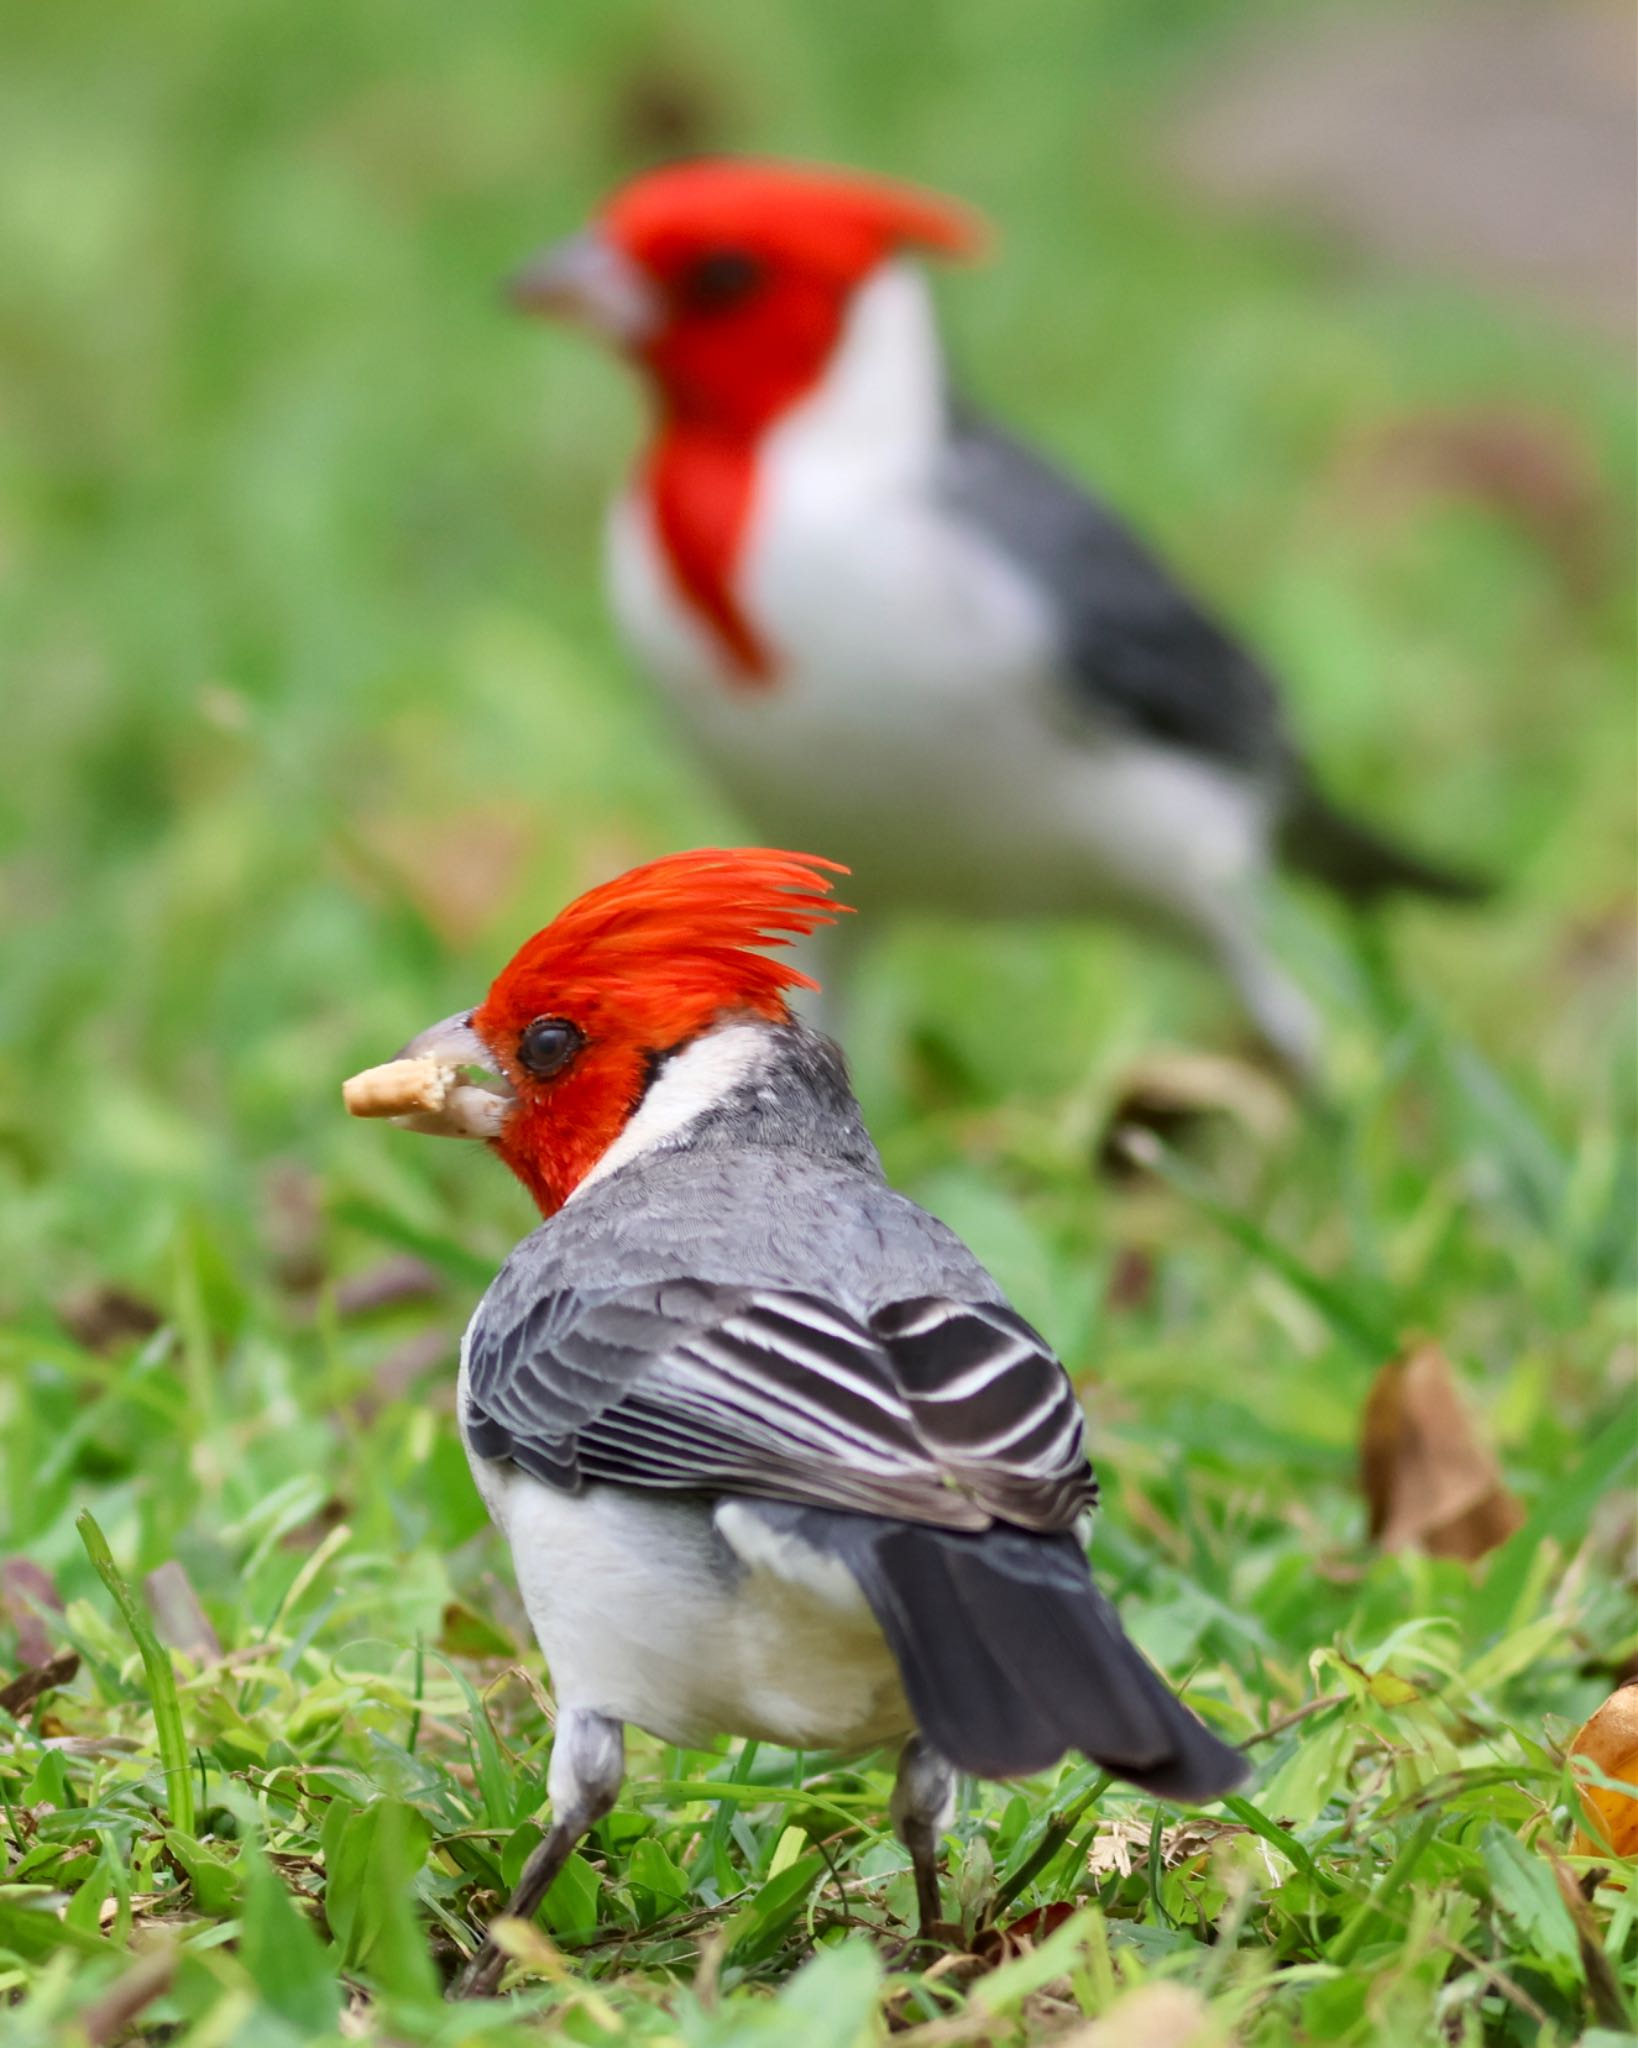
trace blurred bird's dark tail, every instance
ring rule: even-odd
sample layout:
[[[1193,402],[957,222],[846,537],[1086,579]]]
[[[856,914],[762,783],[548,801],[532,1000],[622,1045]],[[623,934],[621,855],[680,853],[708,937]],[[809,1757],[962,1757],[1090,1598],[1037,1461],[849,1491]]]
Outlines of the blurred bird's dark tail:
[[[1247,1773],[1244,1759],[1207,1730],[1142,1658],[1093,1584],[1082,1549],[1070,1534],[1040,1535],[1004,1528],[964,1535],[855,1513],[782,1509],[793,1518],[792,1533],[842,1559],[859,1583],[895,1657],[917,1727],[930,1746],[955,1767],[989,1779],[1033,1775],[1075,1749],[1119,1777],[1163,1796],[1199,1803],[1237,1787]]]
[[[1294,790],[1281,823],[1280,852],[1291,867],[1327,885],[1350,904],[1367,908],[1386,896],[1404,893],[1455,903],[1476,903],[1494,894],[1495,884],[1488,878],[1424,858],[1338,808],[1310,781]]]

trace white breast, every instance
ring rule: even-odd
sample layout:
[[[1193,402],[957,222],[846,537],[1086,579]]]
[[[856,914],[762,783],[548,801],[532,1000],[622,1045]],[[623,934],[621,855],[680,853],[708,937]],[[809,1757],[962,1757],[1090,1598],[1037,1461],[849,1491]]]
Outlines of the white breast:
[[[716,1511],[695,1499],[601,1485],[572,1496],[537,1482],[508,1464],[476,1457],[468,1450],[475,1481],[511,1549],[518,1583],[560,1705],[592,1709],[671,1741],[693,1744],[727,1733],[796,1746],[862,1750],[907,1733],[910,1720],[895,1666],[861,1592],[844,1567],[800,1545],[762,1540],[761,1525],[728,1502]],[[465,1413],[466,1366],[463,1354],[458,1413]]]
[[[666,690],[726,791],[768,843],[805,845],[850,863],[852,900],[864,907],[919,905],[1012,913],[1081,911],[1099,905],[1180,915],[1261,865],[1267,828],[1256,797],[1240,779],[1168,750],[1076,725],[1064,702],[1052,615],[1038,589],[979,531],[949,516],[931,483],[943,425],[942,370],[925,282],[909,266],[887,265],[860,291],[828,375],[766,438],[739,588],[744,609],[780,664],[772,687],[748,687],[677,593],[642,500],[629,494],[615,508],[608,541],[613,607],[637,657]]]

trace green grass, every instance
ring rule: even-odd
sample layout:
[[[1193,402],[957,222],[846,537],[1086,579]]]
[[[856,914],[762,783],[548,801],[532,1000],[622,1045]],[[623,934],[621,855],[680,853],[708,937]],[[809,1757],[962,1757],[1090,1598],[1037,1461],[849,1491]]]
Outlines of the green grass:
[[[1590,1967],[1545,1855],[1569,1842],[1562,1744],[1638,1651],[1630,1598],[1633,1286],[1631,392],[1615,353],[1541,319],[1206,212],[1153,169],[1168,105],[1248,10],[1215,3],[902,10],[872,0],[469,10],[66,0],[9,14],[0,98],[0,906],[0,1554],[47,1572],[67,1604],[45,1627],[79,1672],[0,1731],[0,2034],[8,2046],[116,2036],[127,1992],[137,2037],[194,2044],[537,2039],[856,2043],[893,2020],[925,2043],[1048,2037],[1156,1978],[1199,1992],[1213,2041],[1571,2041],[1634,1998],[1634,1893],[1603,1885]],[[1134,1190],[1088,1168],[1124,1064],[1158,1039],[1223,1042],[1234,1026],[1205,980],[1108,933],[904,934],[873,963],[850,1048],[894,1177],[968,1234],[1080,1379],[1106,1484],[1099,1567],[1144,1646],[1257,1761],[1245,1801],[1194,1818],[1066,1766],[1055,1781],[967,1788],[949,1855],[948,1898],[970,1934],[1004,1903],[1043,1943],[995,1973],[894,1974],[860,1929],[903,1930],[910,1880],[883,1821],[891,1761],[633,1747],[626,1797],[548,1902],[549,1952],[514,2007],[451,2012],[439,1985],[534,1841],[551,1718],[506,1566],[466,1476],[449,1411],[458,1328],[528,1211],[490,1160],[346,1123],[337,1082],[463,1000],[579,884],[637,856],[731,829],[615,656],[597,594],[595,513],[637,431],[625,381],[583,347],[505,319],[494,281],[680,121],[689,138],[867,161],[967,193],[1005,230],[1000,260],[943,288],[968,383],[1110,488],[1279,663],[1330,779],[1378,815],[1508,878],[1496,908],[1465,919],[1414,911],[1365,951],[1317,905],[1289,905],[1288,955],[1328,1008],[1337,1078],[1333,1114],[1270,1145],[1228,1140]],[[1353,1474],[1361,1401],[1387,1350],[1410,1329],[1439,1337],[1529,1519],[1486,1569],[1370,1551]],[[1530,425],[1587,485],[1574,545],[1537,505],[1395,490],[1372,453],[1392,430],[1466,407]],[[146,1658],[75,1527],[89,1508],[127,1583],[178,1560],[222,1648]],[[156,1327],[89,1349],[63,1305],[116,1284],[156,1310]],[[358,1283],[408,1251],[430,1268],[415,1298],[361,1307]],[[0,1618],[0,1678],[17,1670],[27,1604]],[[192,1798],[165,1774],[179,1706]]]

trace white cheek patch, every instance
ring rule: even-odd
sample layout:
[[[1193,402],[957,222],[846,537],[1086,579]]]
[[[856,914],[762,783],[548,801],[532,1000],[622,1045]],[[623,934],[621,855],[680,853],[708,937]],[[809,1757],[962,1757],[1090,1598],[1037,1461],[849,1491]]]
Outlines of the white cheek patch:
[[[763,1069],[769,1057],[765,1026],[749,1024],[729,1025],[698,1038],[666,1062],[623,1131],[568,1197],[570,1201],[620,1167],[677,1137]]]

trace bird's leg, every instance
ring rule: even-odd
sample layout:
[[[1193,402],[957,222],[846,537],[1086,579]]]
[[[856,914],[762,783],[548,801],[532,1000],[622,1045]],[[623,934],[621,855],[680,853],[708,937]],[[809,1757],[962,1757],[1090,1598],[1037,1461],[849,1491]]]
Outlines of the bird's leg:
[[[543,1839],[529,1857],[506,1907],[504,1917],[531,1920],[579,1841],[613,1808],[623,1779],[624,1761],[623,1727],[618,1722],[586,1709],[560,1709],[548,1772],[548,1790],[553,1819]],[[455,1982],[449,1995],[458,1998],[492,1995],[498,1984],[508,1958],[487,1935],[480,1949]]]
[[[911,1735],[901,1754],[889,1811],[896,1833],[910,1854],[917,1898],[919,1943],[931,1942],[940,1916],[938,1861],[940,1841],[954,1815],[955,1774],[951,1766],[928,1746],[920,1735]]]
[[[1232,985],[1260,1040],[1303,1092],[1316,1088],[1321,1078],[1322,1033],[1319,1017],[1310,1001],[1279,964],[1262,931],[1256,906],[1236,892],[1211,905],[1201,922],[1201,938]]]

